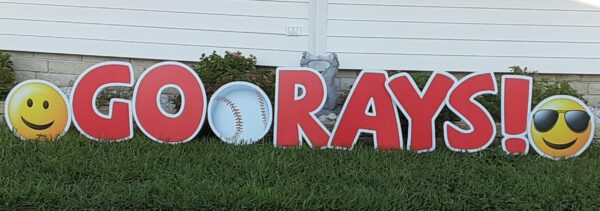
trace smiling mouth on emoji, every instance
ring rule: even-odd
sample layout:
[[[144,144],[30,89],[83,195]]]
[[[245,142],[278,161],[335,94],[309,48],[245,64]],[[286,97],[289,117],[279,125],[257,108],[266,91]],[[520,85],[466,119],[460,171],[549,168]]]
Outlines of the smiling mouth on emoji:
[[[571,142],[564,144],[556,144],[548,141],[544,138],[542,138],[545,144],[549,147],[554,149],[561,150],[566,149],[572,146],[576,143],[577,139],[576,139]]]
[[[51,122],[47,124],[41,125],[35,124],[28,121],[24,118],[21,115],[21,118],[25,125],[32,129],[37,130],[44,130],[52,126],[54,122],[54,121]]]

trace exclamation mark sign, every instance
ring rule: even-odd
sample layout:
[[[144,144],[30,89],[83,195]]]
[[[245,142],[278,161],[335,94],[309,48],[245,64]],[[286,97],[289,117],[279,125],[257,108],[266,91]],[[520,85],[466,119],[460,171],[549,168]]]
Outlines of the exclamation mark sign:
[[[503,150],[508,154],[527,154],[529,150],[529,143],[526,136],[528,120],[531,109],[532,89],[532,78],[526,76],[506,75],[502,77],[502,106],[501,110],[502,120],[502,135],[503,133],[502,146]]]

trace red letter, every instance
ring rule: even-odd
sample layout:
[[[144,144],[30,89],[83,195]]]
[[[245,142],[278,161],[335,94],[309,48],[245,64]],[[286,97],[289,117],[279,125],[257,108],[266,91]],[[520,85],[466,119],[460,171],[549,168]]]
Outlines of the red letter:
[[[136,85],[133,98],[134,108],[134,116],[138,126],[144,134],[156,142],[173,144],[184,143],[189,141],[196,136],[204,123],[206,107],[206,95],[202,82],[196,73],[187,66],[183,64],[174,62],[164,62],[152,66],[141,75]],[[181,96],[181,107],[177,114],[170,114],[162,110],[160,103],[160,93],[167,88],[174,88],[178,90]]]
[[[294,147],[301,146],[303,137],[311,147],[320,148],[327,146],[330,135],[329,131],[325,127],[314,114],[319,111],[325,103],[326,91],[324,79],[318,72],[312,69],[298,68],[293,70],[285,69],[277,69],[275,111],[274,144],[277,147]]]
[[[409,123],[407,146],[407,150],[413,150],[417,152],[429,152],[435,150],[435,120],[440,113],[444,106],[450,90],[456,82],[456,78],[448,73],[439,72],[434,72],[430,78],[422,91],[420,91],[417,85],[409,74],[405,73],[400,73],[387,80],[387,84],[388,92],[392,94],[393,100],[407,118]]]
[[[503,150],[508,154],[527,154],[529,150],[529,146],[528,139],[526,138],[528,118],[531,110],[532,90],[532,78],[526,76],[506,75],[502,77],[502,105],[501,109],[502,125],[502,135],[503,133],[502,146]]]
[[[75,126],[82,134],[91,139],[96,140],[118,141],[127,140],[133,137],[133,130],[131,108],[131,104],[129,100],[119,99],[111,99],[109,107],[109,115],[101,114],[96,107],[96,99],[98,94],[105,88],[113,86],[117,86],[132,87],[134,82],[132,66],[128,63],[118,62],[105,62],[96,65],[89,68],[80,75],[73,86],[70,101],[73,111],[73,121]]]
[[[362,71],[357,79],[347,99],[334,129],[333,136],[330,141],[329,146],[335,148],[348,149],[352,149],[358,139],[361,132],[368,132],[373,134],[374,144],[376,149],[389,150],[398,150],[402,148],[402,139],[398,113],[390,95],[386,89],[387,72],[383,71]]]
[[[464,130],[455,125],[450,122],[445,122],[444,127],[444,131],[445,141],[448,148],[454,151],[471,152],[478,152],[488,147],[494,140],[496,132],[496,128],[493,119],[487,110],[480,104],[473,99],[476,97],[485,94],[497,94],[497,89],[496,80],[493,73],[475,73],[465,77],[457,84],[453,88],[447,103],[448,107],[463,120],[466,122],[469,128],[468,130]]]

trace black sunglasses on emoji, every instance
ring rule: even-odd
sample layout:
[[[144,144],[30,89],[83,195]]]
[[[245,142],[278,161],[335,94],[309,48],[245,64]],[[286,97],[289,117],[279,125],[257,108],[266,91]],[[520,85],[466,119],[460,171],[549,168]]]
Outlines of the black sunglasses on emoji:
[[[572,131],[579,133],[583,132],[589,127],[590,117],[588,113],[584,111],[578,110],[556,110],[544,109],[536,112],[533,117],[534,125],[535,129],[540,132],[547,132],[551,130],[556,124],[559,118],[559,114],[564,113],[564,118],[567,125]]]

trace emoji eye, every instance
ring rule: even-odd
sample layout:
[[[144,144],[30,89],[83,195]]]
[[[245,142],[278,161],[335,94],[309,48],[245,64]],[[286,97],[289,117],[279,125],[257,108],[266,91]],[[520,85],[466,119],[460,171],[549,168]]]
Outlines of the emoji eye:
[[[574,131],[579,133],[584,132],[589,126],[591,117],[586,112],[582,111],[574,110],[576,111],[570,111],[566,112],[565,117],[566,122],[568,127]]]
[[[557,121],[559,116],[558,112],[553,110],[541,110],[537,112],[536,112],[533,117],[533,121],[535,129],[539,131],[544,133],[547,132],[553,128]]]
[[[48,101],[44,101],[43,103],[43,107],[44,109],[48,109],[49,107],[49,102]]]
[[[27,106],[31,108],[33,105],[33,100],[32,99],[28,99],[27,102]]]

